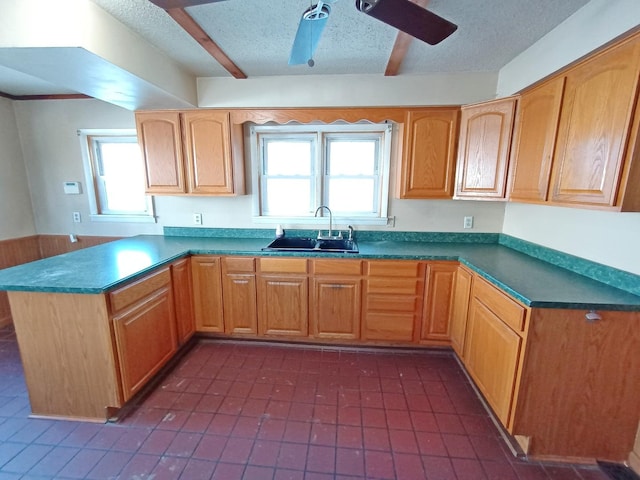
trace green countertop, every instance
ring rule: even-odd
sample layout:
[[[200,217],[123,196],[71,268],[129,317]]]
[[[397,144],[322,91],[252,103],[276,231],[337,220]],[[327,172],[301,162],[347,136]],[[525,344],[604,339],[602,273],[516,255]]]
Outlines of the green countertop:
[[[358,241],[360,254],[266,252],[261,250],[271,239],[265,238],[231,238],[147,235],[140,235],[6,269],[0,271],[0,290],[97,294],[110,290],[122,283],[141,276],[157,267],[190,254],[327,257],[332,258],[449,260],[458,260],[527,305],[535,307],[640,311],[640,296],[584,276],[497,243],[398,241],[394,240],[372,241]]]

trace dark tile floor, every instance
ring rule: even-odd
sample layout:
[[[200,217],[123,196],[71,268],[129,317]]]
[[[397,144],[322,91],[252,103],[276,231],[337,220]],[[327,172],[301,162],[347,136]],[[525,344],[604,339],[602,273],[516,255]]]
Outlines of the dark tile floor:
[[[130,415],[116,424],[96,424],[27,418],[30,411],[18,350],[12,328],[0,329],[0,479],[124,479],[139,480],[184,479],[221,479],[316,480],[327,479],[592,480],[606,480],[606,476],[594,467],[542,464],[513,458],[452,356],[441,353],[356,352],[343,350],[266,345],[199,342],[179,363],[157,389],[132,410]]]

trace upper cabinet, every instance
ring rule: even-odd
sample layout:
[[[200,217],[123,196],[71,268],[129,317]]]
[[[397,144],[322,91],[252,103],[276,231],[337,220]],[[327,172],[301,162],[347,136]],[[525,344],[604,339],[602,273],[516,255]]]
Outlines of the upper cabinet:
[[[207,110],[195,110],[183,112],[136,112],[136,122],[139,140],[144,158],[147,193],[156,194],[238,195],[244,193],[244,175],[241,126],[231,124],[229,111]]]
[[[640,41],[636,39],[605,52],[566,72],[566,87],[562,105],[555,158],[551,176],[551,190],[549,199],[553,202],[609,206],[617,205],[617,188],[623,172],[624,158],[636,103],[640,65]]]
[[[404,147],[400,172],[399,197],[409,199],[452,198],[453,194],[454,174],[455,168],[459,118],[459,108],[439,108],[430,110],[411,110],[406,112],[404,127]]]
[[[559,77],[543,84],[538,87],[523,94],[518,103],[512,146],[510,170],[510,186],[509,199],[516,201],[541,202],[546,200],[549,187],[550,175],[565,77]]]
[[[516,201],[599,208],[626,211],[640,211],[640,191],[631,187],[640,181],[640,165],[637,159],[638,153],[640,114],[638,106],[638,81],[640,74],[640,36],[635,35],[590,57],[558,75],[523,93],[519,104],[513,142],[510,172],[510,200]]]
[[[508,161],[516,99],[512,97],[503,99],[462,107],[455,191],[454,198],[469,198],[479,200],[500,200],[505,198]]]

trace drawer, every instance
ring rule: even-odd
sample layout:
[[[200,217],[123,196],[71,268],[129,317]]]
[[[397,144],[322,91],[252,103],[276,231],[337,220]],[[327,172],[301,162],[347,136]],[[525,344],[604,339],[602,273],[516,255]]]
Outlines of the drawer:
[[[473,296],[482,303],[504,322],[517,332],[522,332],[524,328],[526,309],[506,294],[480,277],[476,277],[473,284]]]
[[[422,295],[422,291],[425,283],[420,279],[412,278],[377,278],[375,277],[366,279],[366,293],[394,295]]]
[[[417,312],[419,305],[419,300],[416,296],[394,295],[377,295],[367,295],[365,298],[365,311],[370,312]]]
[[[259,258],[259,268],[262,273],[307,273],[307,266],[308,262],[306,258]]]
[[[169,267],[165,267],[143,278],[111,292],[108,294],[112,312],[118,311],[144,298],[165,285],[169,284],[171,280],[171,276]]]
[[[252,257],[222,257],[222,264],[224,273],[232,272],[237,273],[251,273],[255,272],[255,259]]]
[[[422,272],[421,263],[416,261],[397,261],[392,260],[388,261],[369,261],[366,265],[366,274],[370,276],[389,277],[418,277],[422,276]]]
[[[369,340],[394,341],[411,342],[413,337],[415,317],[411,314],[396,314],[392,315],[386,314],[374,313],[372,314],[366,314],[364,318],[363,335]]]
[[[322,259],[317,259],[312,262],[314,274],[321,275],[361,275],[362,267],[362,262],[359,260],[344,260]]]

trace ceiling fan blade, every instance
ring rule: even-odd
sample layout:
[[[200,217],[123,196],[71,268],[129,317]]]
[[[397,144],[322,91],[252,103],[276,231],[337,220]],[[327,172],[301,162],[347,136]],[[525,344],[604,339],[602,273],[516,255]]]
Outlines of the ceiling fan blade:
[[[356,8],[361,11],[416,38],[432,45],[436,45],[449,36],[457,29],[457,25],[413,3],[409,0],[356,0]]]
[[[165,10],[176,8],[185,8],[197,5],[219,2],[224,0],[148,0],[152,3],[161,8]]]
[[[301,18],[292,48],[288,64],[293,65],[307,64],[311,60],[319,42],[322,33],[326,25],[330,11],[330,6],[319,2],[319,4],[311,7],[304,12]]]

